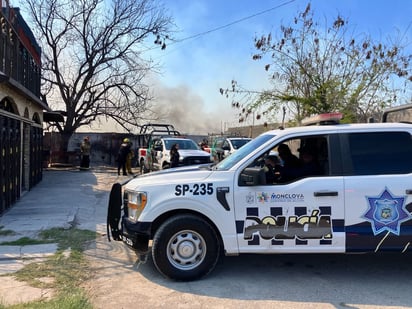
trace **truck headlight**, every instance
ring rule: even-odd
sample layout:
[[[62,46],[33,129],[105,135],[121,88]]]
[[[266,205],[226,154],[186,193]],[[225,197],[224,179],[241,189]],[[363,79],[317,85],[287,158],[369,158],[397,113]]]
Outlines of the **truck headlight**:
[[[127,194],[127,198],[128,216],[129,220],[133,221],[137,221],[141,213],[144,209],[146,205],[147,201],[147,193],[145,192],[128,192]]]

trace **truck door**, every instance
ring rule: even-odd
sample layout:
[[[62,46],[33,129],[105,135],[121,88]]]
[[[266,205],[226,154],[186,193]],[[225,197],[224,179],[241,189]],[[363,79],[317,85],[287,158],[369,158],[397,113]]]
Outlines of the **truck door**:
[[[281,168],[277,168],[277,179],[272,183],[266,182],[268,169],[263,164],[266,155],[275,154],[280,143],[271,146],[272,152],[268,151],[244,169],[239,172],[235,197],[235,211],[239,252],[268,253],[345,252],[343,176],[336,172],[336,166],[332,161],[340,158],[332,158],[340,153],[332,144],[336,143],[337,137],[332,134],[319,136],[297,136],[282,142],[291,150],[292,154],[299,158],[299,148],[312,145],[316,152],[316,160],[321,170],[318,175],[302,174],[295,178],[291,177],[287,180],[281,180],[279,176]],[[249,177],[255,170],[259,172],[260,177]],[[251,178],[253,183],[247,183]],[[281,156],[279,160],[285,160]],[[298,176],[298,170],[295,171]]]
[[[228,156],[232,153],[232,151],[230,143],[228,139],[225,139],[225,140],[222,145],[222,159],[226,158]]]
[[[153,167],[156,171],[157,170],[161,169],[162,156],[163,152],[163,144],[161,139],[155,139],[153,143],[153,153],[152,151]]]
[[[344,148],[346,160],[345,161],[345,198],[347,206],[345,217],[346,224],[347,252],[382,251],[393,251],[404,252],[409,250],[412,239],[412,138],[410,133],[399,131],[390,132],[361,132],[342,135],[342,139],[347,147]]]

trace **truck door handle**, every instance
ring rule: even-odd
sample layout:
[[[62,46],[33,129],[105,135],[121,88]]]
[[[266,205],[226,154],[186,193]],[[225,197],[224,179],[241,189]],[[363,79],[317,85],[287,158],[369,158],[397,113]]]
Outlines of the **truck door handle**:
[[[338,196],[338,192],[336,191],[328,191],[324,192],[314,192],[314,196],[317,197],[332,196]]]
[[[412,189],[406,189],[406,194],[412,194]]]

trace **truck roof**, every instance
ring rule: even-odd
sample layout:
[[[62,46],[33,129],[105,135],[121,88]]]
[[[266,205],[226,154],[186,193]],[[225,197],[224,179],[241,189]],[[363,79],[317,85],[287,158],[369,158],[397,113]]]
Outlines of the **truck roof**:
[[[231,137],[227,137],[227,139],[234,140],[242,140],[246,139],[251,140],[252,138],[247,137],[243,137],[235,136],[237,137],[229,136]]]
[[[270,130],[262,134],[267,134],[284,135],[292,133],[296,133],[309,132],[322,134],[322,132],[328,132],[333,131],[340,132],[345,131],[362,130],[370,132],[375,130],[380,132],[382,129],[389,130],[412,129],[412,124],[404,123],[361,123],[357,124],[341,124],[331,125],[311,126],[291,127],[283,129]]]

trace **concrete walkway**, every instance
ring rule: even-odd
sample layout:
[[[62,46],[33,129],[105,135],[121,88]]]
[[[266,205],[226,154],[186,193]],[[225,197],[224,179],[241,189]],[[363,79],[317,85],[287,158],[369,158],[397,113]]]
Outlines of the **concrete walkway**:
[[[17,240],[23,237],[36,239],[40,231],[56,228],[69,228],[73,226],[80,229],[87,229],[106,235],[106,221],[108,197],[112,184],[118,181],[125,181],[128,176],[117,176],[117,170],[109,167],[97,167],[84,172],[74,168],[43,170],[43,180],[30,191],[23,195],[17,203],[0,217],[0,273],[1,277],[0,294],[0,304],[9,305],[51,296],[51,292],[29,287],[24,283],[14,280],[12,274],[29,263],[37,262],[55,253],[57,248],[56,244],[29,245],[25,246],[1,245],[3,243]],[[24,298],[20,290],[24,290]]]

